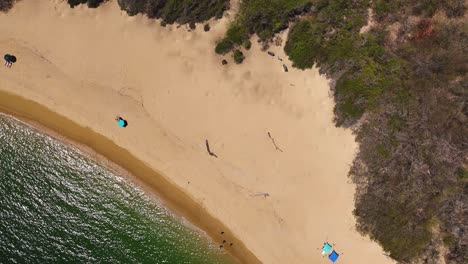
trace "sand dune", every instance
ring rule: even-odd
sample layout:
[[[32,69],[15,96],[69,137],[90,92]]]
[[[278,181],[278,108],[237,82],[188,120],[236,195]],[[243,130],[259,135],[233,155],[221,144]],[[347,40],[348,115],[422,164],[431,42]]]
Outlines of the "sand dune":
[[[0,90],[30,99],[108,138],[153,169],[162,173],[166,179],[200,205],[203,210],[190,210],[190,205],[178,204],[190,219],[205,219],[199,215],[210,215],[219,220],[230,230],[226,235],[229,239],[238,238],[263,263],[327,263],[318,249],[325,240],[335,244],[338,252],[343,253],[338,263],[391,263],[380,247],[355,231],[352,213],[354,187],[346,176],[356,147],[351,131],[333,126],[333,100],[329,96],[329,82],[315,70],[301,71],[292,68],[280,46],[271,49],[285,61],[269,56],[254,44],[243,65],[235,65],[229,56],[227,66],[221,66],[222,57],[213,54],[214,42],[223,34],[229,18],[211,22],[211,32],[204,32],[201,26],[189,33],[184,26],[160,27],[158,21],[149,20],[142,16],[128,17],[113,0],[94,10],[81,6],[71,9],[61,1],[22,0],[8,14],[0,14],[0,52],[16,54],[18,61],[11,69],[0,67]],[[245,262],[256,262],[241,245],[234,245],[230,251]],[[207,228],[208,222],[201,226],[218,242],[221,238],[218,224]],[[129,120],[129,127],[119,130],[113,119],[118,114]],[[210,148],[219,158],[212,157],[206,152],[205,140],[209,140]],[[67,134],[64,123],[53,126],[57,132]],[[276,150],[268,132],[283,152]],[[283,72],[282,63],[289,65],[289,73]],[[254,196],[264,192],[269,193],[270,197]],[[136,178],[153,177],[144,173]],[[33,113],[28,114],[26,109],[24,115],[34,117]]]

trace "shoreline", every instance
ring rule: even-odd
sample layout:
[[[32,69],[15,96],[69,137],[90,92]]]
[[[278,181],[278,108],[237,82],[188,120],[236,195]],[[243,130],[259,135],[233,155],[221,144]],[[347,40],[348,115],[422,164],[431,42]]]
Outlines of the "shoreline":
[[[320,263],[323,259],[319,249],[326,240],[337,244],[337,250],[347,262],[362,262],[389,263],[378,244],[357,233],[353,214],[355,187],[347,176],[356,150],[355,138],[351,131],[336,127],[333,122],[333,100],[330,96],[330,81],[315,68],[305,71],[292,68],[281,45],[269,47],[278,57],[269,56],[254,39],[243,63],[237,66],[230,56],[217,56],[213,49],[215,43],[224,33],[229,23],[229,17],[210,22],[211,30],[205,33],[201,27],[190,31],[172,26],[162,27],[155,21],[140,15],[130,17],[120,9],[116,1],[108,1],[97,9],[89,9],[82,5],[71,10],[64,2],[22,0],[6,14],[0,14],[0,27],[4,33],[0,39],[2,50],[15,55],[19,60],[12,68],[0,67],[0,89],[11,96],[2,96],[3,107],[15,116],[31,120],[70,138],[82,146],[87,145],[129,171],[133,179],[143,180],[141,186],[157,186],[159,196],[174,203],[167,206],[181,215],[190,214],[185,219],[206,232],[219,246],[224,239],[234,243],[232,254],[247,263]],[[130,123],[126,129],[118,129],[114,119],[117,114]],[[29,105],[13,102],[12,95],[20,95]],[[219,158],[214,158],[207,153],[206,140]],[[95,154],[90,154],[102,163],[107,162]],[[81,133],[91,133],[95,136],[83,138]],[[268,193],[269,197],[257,197],[258,193]],[[117,144],[116,151],[105,144]],[[228,60],[228,65],[220,65],[223,58]],[[285,73],[282,64],[287,64],[289,71]],[[137,163],[126,158],[130,153]],[[148,188],[148,193],[155,193],[154,188]],[[58,114],[62,119],[50,118]],[[175,207],[190,204],[188,208]],[[288,32],[282,32],[283,40]]]
[[[100,165],[136,183],[148,196],[154,196],[167,208],[178,217],[181,217],[180,221],[188,221],[192,225],[204,232],[214,242],[229,237],[236,247],[225,247],[226,252],[230,254],[235,261],[242,263],[261,263],[255,255],[222,223],[217,219],[209,214],[205,209],[174,184],[169,182],[166,178],[135,157],[126,150],[117,145],[113,141],[89,128],[82,126],[34,101],[0,90],[0,113],[11,116],[44,133],[64,143],[69,144],[77,148]],[[224,235],[219,234],[223,231]]]

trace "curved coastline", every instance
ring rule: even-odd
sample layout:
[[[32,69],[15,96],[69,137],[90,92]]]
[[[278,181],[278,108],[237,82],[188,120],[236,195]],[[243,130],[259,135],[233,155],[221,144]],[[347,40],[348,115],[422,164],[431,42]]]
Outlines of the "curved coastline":
[[[336,127],[333,123],[333,100],[330,96],[329,81],[315,69],[303,71],[291,67],[288,73],[284,73],[282,63],[291,66],[281,46],[270,47],[279,59],[268,55],[255,40],[243,65],[236,65],[227,55],[228,65],[221,65],[222,58],[214,53],[213,46],[229,25],[230,17],[210,22],[211,30],[205,33],[201,27],[194,30],[173,26],[161,27],[142,15],[131,17],[121,11],[115,1],[108,1],[97,10],[82,6],[71,9],[63,2],[22,0],[6,14],[0,14],[0,27],[4,33],[0,39],[2,50],[18,57],[18,62],[10,69],[1,66],[0,90],[10,94],[0,94],[3,110],[59,137],[62,133],[101,163],[119,168],[106,160],[106,153],[117,164],[136,176],[132,177],[151,194],[157,192],[177,212],[205,231],[221,246],[223,240],[234,243],[232,254],[247,263],[320,263],[322,259],[320,248],[325,240],[338,244],[337,249],[348,262],[391,263],[378,244],[360,235],[355,229],[355,219],[353,215],[355,186],[348,181],[347,174],[356,150],[356,143],[351,131]],[[130,122],[126,129],[117,129],[114,119],[118,114]],[[89,132],[94,131],[106,137],[81,137],[79,126]],[[130,168],[125,153],[129,153],[139,161]],[[214,158],[207,153],[206,139],[219,158]],[[104,142],[116,143],[122,152],[104,146]],[[18,95],[28,103],[23,105],[13,98]],[[79,125],[63,127],[67,120]],[[179,208],[185,201],[193,207]],[[51,119],[57,114],[65,119]],[[259,197],[263,193],[270,193],[269,197]]]
[[[205,232],[212,240],[222,240],[221,230],[237,245],[234,247],[226,247],[226,251],[241,263],[261,263],[259,259],[220,221],[208,213],[205,209],[182,190],[176,186],[160,173],[154,170],[134,156],[127,150],[117,145],[111,140],[87,127],[84,127],[36,102],[11,93],[0,90],[0,112],[14,117],[53,137],[76,147],[101,164],[118,173],[134,180],[145,190],[155,194],[162,199],[163,204],[174,212]]]

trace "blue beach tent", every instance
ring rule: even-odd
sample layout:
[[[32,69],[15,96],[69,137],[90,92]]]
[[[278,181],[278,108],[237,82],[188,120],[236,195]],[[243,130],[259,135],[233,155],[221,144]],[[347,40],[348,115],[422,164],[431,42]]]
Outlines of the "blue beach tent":
[[[336,262],[339,257],[339,254],[335,251],[333,250],[332,252],[328,257],[333,263]]]
[[[329,254],[332,248],[332,246],[327,242],[325,242],[323,247],[322,250],[322,255]]]

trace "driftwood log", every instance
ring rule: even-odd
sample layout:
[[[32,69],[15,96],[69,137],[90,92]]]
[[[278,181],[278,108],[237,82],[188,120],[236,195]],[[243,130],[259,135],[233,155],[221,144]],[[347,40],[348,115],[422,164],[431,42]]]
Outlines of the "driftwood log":
[[[213,157],[218,158],[218,156],[210,150],[210,148],[208,140],[205,140],[207,151],[210,156],[215,156]]]

